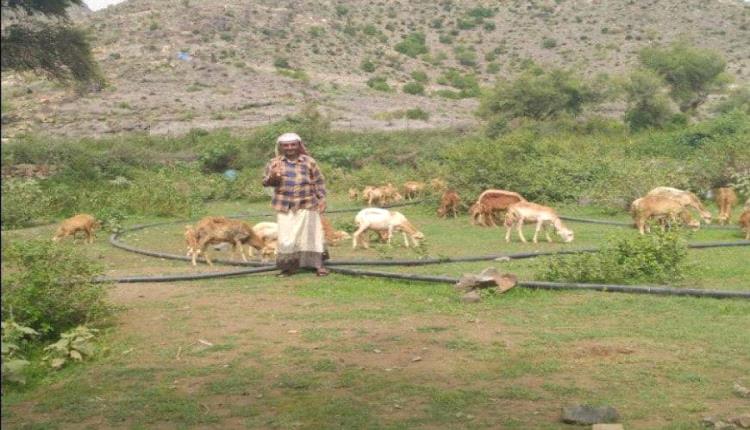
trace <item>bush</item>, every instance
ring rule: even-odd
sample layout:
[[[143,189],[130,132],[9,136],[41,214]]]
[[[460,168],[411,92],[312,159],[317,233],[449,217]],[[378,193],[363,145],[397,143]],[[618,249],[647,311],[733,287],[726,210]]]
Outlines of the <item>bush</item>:
[[[273,65],[278,68],[283,69],[291,69],[291,67],[288,58],[278,57],[274,59]]]
[[[533,67],[523,73],[513,81],[500,80],[492,91],[488,92],[482,100],[478,114],[485,119],[501,116],[509,119],[523,117],[539,120],[546,120],[555,118],[565,114],[575,116],[581,113],[585,104],[592,104],[600,100],[600,95],[579,77],[570,71],[555,68],[548,71]]]
[[[556,39],[548,37],[544,37],[541,42],[541,46],[546,49],[551,49],[556,47],[557,43]]]
[[[375,64],[371,61],[368,59],[364,59],[361,64],[360,67],[363,71],[370,73],[374,72],[376,68]]]
[[[68,245],[52,243],[45,239],[11,243],[4,252],[5,268],[2,279],[2,315],[11,315],[17,323],[35,329],[46,338],[53,338],[72,327],[109,316],[112,310],[105,302],[105,285],[93,282],[94,278],[102,273],[101,268],[92,262],[79,251]]]
[[[656,229],[652,234],[612,240],[603,250],[593,253],[554,257],[539,270],[538,278],[544,280],[574,282],[631,284],[644,283],[667,283],[682,279],[686,268],[687,244],[678,231],[661,232]]]
[[[394,48],[396,51],[408,56],[414,58],[421,54],[425,54],[429,51],[426,45],[426,40],[423,33],[413,32],[407,36],[399,43]]]
[[[385,77],[377,76],[372,78],[367,81],[367,85],[371,88],[375,89],[375,90],[387,92],[391,90],[390,86],[389,86]]]
[[[670,107],[669,101],[661,92],[663,82],[660,77],[652,72],[645,70],[641,70],[632,72],[624,87],[626,94],[628,106],[624,116],[625,121],[633,131],[655,127],[660,128],[664,126],[672,115],[672,110]]]
[[[417,71],[413,71],[411,74],[412,79],[415,81],[423,84],[428,82],[428,76],[425,71],[418,70]]]
[[[412,109],[408,109],[406,112],[406,118],[413,120],[420,120],[425,121],[429,120],[429,113],[425,111],[420,108],[414,108]]]
[[[424,93],[424,87],[421,83],[417,82],[409,82],[403,86],[403,92],[408,94],[419,95],[423,95]]]
[[[734,90],[724,99],[716,105],[713,109],[714,112],[724,114],[736,110],[743,112],[746,114],[750,114],[750,87],[739,87]]]
[[[44,192],[38,182],[33,179],[4,179],[2,182],[2,197],[1,201],[2,215],[2,229],[23,227],[31,225],[40,218],[49,213],[51,201]]]
[[[707,99],[709,94],[714,90],[721,88],[727,82],[724,73],[726,66],[726,62],[721,55],[714,51],[692,47],[683,42],[677,42],[665,48],[659,47],[649,47],[642,49],[639,53],[639,59],[644,66],[662,76],[670,88],[670,95],[678,104],[682,112],[693,110]]]
[[[198,159],[202,170],[205,172],[222,172],[228,169],[237,156],[238,148],[229,142],[219,142],[206,147],[200,154]]]

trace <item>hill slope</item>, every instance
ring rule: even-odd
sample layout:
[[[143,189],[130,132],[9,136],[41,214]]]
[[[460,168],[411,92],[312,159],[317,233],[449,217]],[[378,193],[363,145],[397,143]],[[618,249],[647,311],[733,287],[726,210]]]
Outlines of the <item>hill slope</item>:
[[[102,91],[80,96],[44,81],[8,74],[3,75],[3,96],[10,113],[4,116],[4,138],[26,130],[65,135],[95,135],[142,129],[154,133],[183,133],[192,128],[243,128],[274,121],[299,110],[305,102],[316,102],[338,128],[380,128],[472,126],[476,98],[455,100],[435,95],[438,90],[455,90],[442,75],[454,68],[463,76],[474,73],[481,84],[489,84],[499,76],[512,76],[525,60],[574,68],[586,75],[623,73],[636,63],[635,53],[643,46],[686,38],[699,46],[717,50],[727,58],[729,72],[738,81],[747,83],[750,73],[750,5],[737,0],[518,0],[501,2],[459,1],[314,0],[303,3],[291,0],[249,2],[228,0],[219,3],[193,0],[129,0],[119,5],[76,17],[78,23],[90,29],[96,56],[110,85]],[[416,70],[426,73],[425,96],[403,94],[402,87]],[[419,107],[431,114],[428,121],[397,119],[405,110]],[[414,31],[425,35],[423,48],[412,43],[399,52],[394,48]],[[375,91],[366,82],[375,76],[384,78],[392,92]]]

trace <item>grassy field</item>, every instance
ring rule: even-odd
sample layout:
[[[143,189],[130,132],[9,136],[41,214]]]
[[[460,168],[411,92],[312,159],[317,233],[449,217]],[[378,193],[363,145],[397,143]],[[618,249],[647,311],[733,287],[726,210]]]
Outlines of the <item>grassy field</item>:
[[[69,367],[53,375],[36,379],[29,387],[7,391],[2,398],[3,428],[192,428],[367,429],[458,428],[546,429],[573,428],[559,422],[561,406],[578,403],[608,404],[617,408],[627,429],[699,429],[703,415],[733,416],[750,410],[750,404],[732,393],[733,382],[750,385],[750,301],[641,296],[609,293],[528,291],[516,288],[503,295],[486,294],[479,304],[462,304],[450,285],[330,275],[322,279],[307,273],[282,280],[266,275],[196,282],[113,285],[109,299],[123,309],[101,339],[106,348],[90,363]],[[377,245],[373,249],[352,251],[350,242],[331,249],[332,258],[411,258],[579,248],[604,244],[609,237],[638,234],[632,229],[569,222],[577,237],[573,244],[535,244],[505,243],[502,230],[472,227],[465,216],[455,220],[437,220],[432,207],[414,206],[401,209],[428,238],[422,251]],[[689,251],[690,273],[676,286],[750,291],[750,247]],[[107,275],[204,272],[213,269],[127,253],[110,247],[102,234],[85,252],[105,265]],[[468,263],[385,270],[457,276],[492,266],[530,280],[545,259]],[[126,243],[178,254],[183,252],[182,223],[127,234]],[[230,202],[212,205],[209,213],[267,212],[267,205]],[[691,235],[690,242],[741,239],[739,230],[702,230]],[[627,220],[626,214],[607,214],[593,207],[560,207],[561,214]],[[3,241],[52,236],[53,226],[3,232]],[[336,224],[352,223],[353,213],[330,215]],[[331,209],[351,206],[344,200],[331,202]]]

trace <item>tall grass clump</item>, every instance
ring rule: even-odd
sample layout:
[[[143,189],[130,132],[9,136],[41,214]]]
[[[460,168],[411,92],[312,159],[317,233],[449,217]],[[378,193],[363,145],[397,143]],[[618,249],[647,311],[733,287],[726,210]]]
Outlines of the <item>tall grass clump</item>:
[[[648,283],[664,284],[678,281],[684,277],[686,269],[687,244],[679,231],[656,232],[652,234],[611,240],[601,251],[570,256],[556,256],[546,262],[537,273],[537,279],[553,281],[629,284]]]
[[[100,320],[111,314],[112,309],[105,301],[106,288],[104,284],[94,282],[94,278],[102,274],[102,268],[69,244],[53,243],[47,240],[15,241],[4,248],[3,257],[2,286],[2,312],[4,317],[12,318],[19,324],[33,328],[41,334],[43,338],[51,339],[63,332],[78,325]]]

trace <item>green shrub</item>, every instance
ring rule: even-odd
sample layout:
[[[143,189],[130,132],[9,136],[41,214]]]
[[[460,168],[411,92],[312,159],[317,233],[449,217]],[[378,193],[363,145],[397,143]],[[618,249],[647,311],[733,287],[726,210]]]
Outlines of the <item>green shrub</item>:
[[[728,96],[717,104],[713,109],[713,112],[723,114],[728,113],[734,110],[738,110],[747,114],[750,114],[750,87],[747,86],[734,89]]]
[[[423,84],[428,82],[429,78],[425,71],[417,70],[411,73],[411,76],[414,81],[418,82]]]
[[[367,81],[367,85],[371,88],[375,89],[375,90],[387,92],[391,90],[390,86],[389,86],[385,77],[377,76],[372,78]]]
[[[408,94],[419,95],[423,95],[424,93],[424,87],[421,83],[417,82],[409,82],[403,86],[403,92]]]
[[[483,97],[478,114],[485,119],[501,116],[509,119],[513,118],[524,117],[540,120],[546,120],[556,118],[564,114],[574,116],[580,114],[585,104],[592,104],[600,101],[600,95],[573,72],[555,68],[545,71],[539,68],[533,67],[524,72],[513,81],[499,80],[495,87]]]
[[[624,116],[625,121],[633,131],[654,127],[660,128],[665,125],[672,114],[668,99],[661,92],[664,83],[659,76],[649,70],[638,70],[631,73],[628,80],[624,85],[628,106]]]
[[[72,327],[109,316],[112,310],[105,302],[105,285],[93,282],[94,278],[102,273],[101,268],[70,245],[55,243],[46,240],[15,241],[5,249],[3,262],[5,266],[2,277],[2,315],[12,315],[16,322],[34,329],[41,333],[45,338],[52,338]]]
[[[361,64],[360,67],[363,71],[370,73],[375,71],[376,67],[374,63],[368,59],[364,59]]]
[[[554,281],[627,284],[650,283],[668,283],[682,279],[686,269],[687,244],[678,231],[661,232],[656,229],[653,234],[611,240],[603,250],[593,253],[554,257],[544,264],[537,274],[539,279]]]
[[[33,179],[4,179],[2,182],[2,197],[1,201],[2,215],[2,229],[23,227],[31,225],[38,220],[49,213],[51,201],[37,181]]]
[[[25,376],[23,372],[24,368],[30,364],[22,355],[22,351],[32,337],[36,336],[40,333],[31,328],[17,324],[12,318],[2,322],[2,381],[4,385],[7,382],[25,384]]]
[[[684,42],[677,42],[667,47],[649,47],[642,49],[639,53],[639,59],[644,66],[662,76],[670,88],[670,95],[678,104],[682,112],[690,111],[706,101],[710,93],[723,87],[727,80],[724,74],[726,67],[726,62],[720,54],[710,50],[693,47]]]
[[[556,47],[558,43],[556,39],[548,37],[544,37],[541,42],[541,46],[546,49],[551,49]]]
[[[423,33],[412,32],[394,47],[396,51],[408,56],[414,58],[421,54],[425,54],[429,51],[426,45],[426,40]]]
[[[291,67],[288,58],[278,57],[276,58],[275,58],[273,63],[274,67],[281,69],[291,69]]]
[[[198,159],[202,170],[206,172],[222,172],[229,168],[232,163],[236,158],[239,151],[237,147],[231,143],[227,142],[219,142],[206,147],[200,154]]]
[[[448,34],[440,34],[438,38],[439,42],[443,44],[452,44],[454,40],[452,36]]]
[[[408,109],[406,112],[406,118],[413,120],[420,120],[425,121],[429,120],[429,113],[425,111],[420,108],[414,108],[412,109]]]

